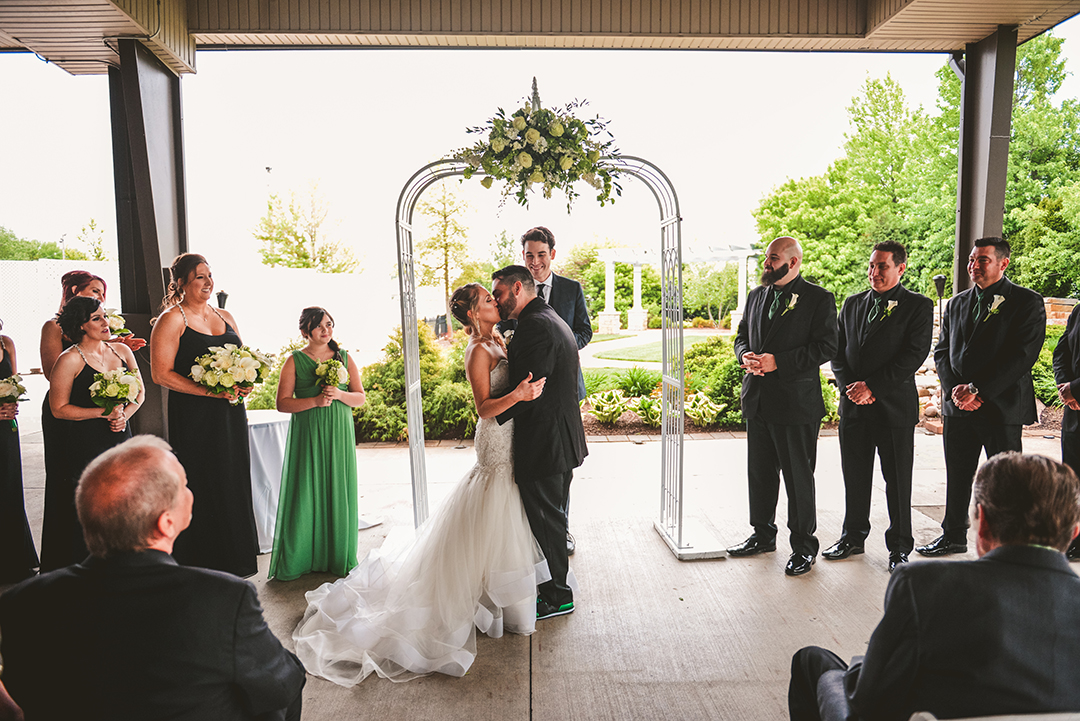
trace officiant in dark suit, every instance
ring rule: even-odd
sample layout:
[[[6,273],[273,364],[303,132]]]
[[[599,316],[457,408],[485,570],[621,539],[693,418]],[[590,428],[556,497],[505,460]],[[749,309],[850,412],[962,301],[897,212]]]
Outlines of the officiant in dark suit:
[[[968,512],[972,483],[982,450],[989,458],[1003,451],[1022,451],[1022,426],[1037,421],[1032,372],[1045,338],[1046,316],[1042,297],[1035,291],[1016,285],[1004,276],[1011,253],[1009,243],[1001,238],[989,237],[976,240],[969,256],[967,271],[975,286],[952,297],[944,310],[934,356],[943,400],[944,432],[943,437],[947,479],[946,506],[941,537],[915,549],[925,557],[967,552]]]
[[[742,413],[746,422],[750,521],[754,533],[744,542],[727,550],[729,555],[738,558],[776,550],[775,512],[782,472],[788,499],[788,524],[792,552],[784,571],[793,577],[810,571],[819,547],[816,531],[815,467],[818,433],[824,412],[819,366],[835,356],[837,348],[836,308],[833,294],[801,277],[803,251],[795,238],[779,237],[767,247],[760,285],[749,293],[734,345],[735,353],[745,371],[741,394]]]
[[[24,581],[0,596],[0,649],[4,662],[4,683],[28,719],[114,720],[118,719],[235,720],[299,719],[305,672],[297,657],[285,650],[266,625],[253,584],[226,573],[179,566],[170,555],[174,540],[190,523],[193,499],[183,468],[164,441],[153,436],[138,436],[110,449],[89,464],[79,481],[75,504],[91,555],[86,561]]]
[[[1059,340],[1053,354],[1053,369],[1059,397],[1064,406],[1061,433],[1062,460],[1075,471],[1080,472],[1080,305],[1075,305],[1068,319],[1065,333]],[[1069,560],[1080,560],[1080,541],[1074,540],[1065,553]]]
[[[1062,553],[1080,529],[1080,482],[1071,468],[1043,456],[1006,453],[993,457],[979,469],[975,489],[978,560],[912,563],[901,566],[891,577],[885,595],[883,616],[860,657],[849,666],[836,653],[811,645],[793,655],[788,699],[791,721],[827,721],[854,718],[870,721],[906,721],[916,712],[929,712],[938,718],[983,717],[1056,712],[1080,712],[1080,685],[1077,681],[1077,660],[1080,654],[1080,582]]]
[[[870,511],[875,452],[879,457],[885,483],[890,525],[885,532],[890,572],[906,561],[914,546],[911,523],[911,495],[914,454],[914,428],[920,418],[915,374],[929,354],[933,332],[933,301],[907,289],[900,282],[906,269],[907,251],[898,241],[876,243],[870,256],[868,273],[871,289],[846,298],[838,320],[839,348],[831,364],[840,394],[839,438],[847,507],[840,540],[821,554],[827,560],[837,560],[861,553],[870,530]]]
[[[529,270],[522,266],[509,266],[493,273],[492,291],[502,317],[517,319],[517,328],[508,348],[509,376],[513,388],[531,373],[534,379],[547,378],[542,396],[531,401],[521,402],[497,417],[499,424],[515,419],[513,445],[515,478],[533,534],[545,555],[552,578],[539,586],[538,619],[567,614],[574,611],[573,592],[567,584],[568,557],[566,543],[566,521],[563,503],[573,476],[573,469],[581,465],[587,452],[576,387],[579,365],[576,343],[570,329],[547,303],[536,296],[535,284]]]

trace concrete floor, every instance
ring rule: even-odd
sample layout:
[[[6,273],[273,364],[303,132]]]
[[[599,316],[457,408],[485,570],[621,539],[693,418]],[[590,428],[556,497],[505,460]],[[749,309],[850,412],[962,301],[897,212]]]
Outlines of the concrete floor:
[[[871,534],[865,555],[839,562],[819,561],[809,575],[790,579],[782,573],[788,554],[782,493],[778,513],[781,535],[777,552],[747,559],[677,562],[651,526],[658,513],[660,443],[591,443],[589,458],[574,478],[571,523],[579,548],[571,562],[581,586],[574,615],[542,621],[532,637],[479,638],[477,662],[463,679],[433,675],[400,685],[374,677],[349,690],[312,677],[305,688],[305,719],[534,719],[538,721],[571,721],[575,719],[786,719],[786,693],[791,653],[807,644],[823,645],[846,657],[861,653],[881,614],[888,556],[881,537],[887,520],[880,476],[874,496]],[[685,508],[726,547],[748,536],[744,439],[687,440],[685,447]],[[412,525],[407,448],[358,448],[361,514],[385,523],[361,533],[361,554],[378,545],[393,525]],[[927,542],[938,534],[945,488],[941,438],[916,431],[915,542]],[[291,648],[291,631],[303,613],[305,592],[333,578],[319,573],[289,583],[265,581],[269,555],[263,555],[255,581],[271,629]],[[818,533],[823,549],[839,537],[844,509],[837,437],[823,434],[818,447]],[[429,447],[430,500],[433,508],[473,462],[473,448]],[[22,436],[27,508],[35,533],[40,531],[43,491],[42,448],[39,432]],[[1058,440],[1029,432],[1024,449],[1059,458]]]

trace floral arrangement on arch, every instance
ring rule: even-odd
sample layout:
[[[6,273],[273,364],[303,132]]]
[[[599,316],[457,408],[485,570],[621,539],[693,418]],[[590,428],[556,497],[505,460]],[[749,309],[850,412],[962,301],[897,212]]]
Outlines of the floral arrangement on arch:
[[[579,194],[574,188],[576,181],[583,180],[597,191],[596,199],[602,205],[615,202],[611,194],[621,195],[621,187],[617,181],[619,170],[607,160],[618,155],[613,137],[607,129],[607,122],[599,117],[587,120],[578,119],[574,112],[587,105],[587,101],[575,101],[558,110],[542,108],[534,77],[531,100],[508,116],[502,108],[482,126],[469,128],[467,132],[484,136],[475,145],[456,151],[452,157],[468,164],[463,176],[468,179],[478,172],[486,174],[480,184],[489,189],[495,180],[505,181],[503,196],[514,195],[520,205],[528,207],[528,194],[534,185],[540,186],[544,197],[549,199],[556,188],[566,193],[568,213]]]

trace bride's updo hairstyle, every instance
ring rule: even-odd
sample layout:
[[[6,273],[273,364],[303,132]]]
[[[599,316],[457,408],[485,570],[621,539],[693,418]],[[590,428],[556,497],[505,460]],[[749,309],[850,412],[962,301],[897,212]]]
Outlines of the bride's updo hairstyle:
[[[185,253],[176,257],[170,267],[170,281],[164,298],[162,302],[163,309],[178,305],[184,298],[184,287],[190,274],[196,269],[199,264],[208,264],[206,260],[202,255],[191,253]]]
[[[336,324],[331,314],[323,308],[319,307],[308,307],[302,310],[298,326],[301,333],[305,338],[309,338],[311,334],[322,322],[324,317],[329,318],[332,325]],[[334,353],[336,358],[340,361],[339,346],[335,340],[331,339],[328,344],[330,348]]]
[[[484,288],[478,283],[469,283],[455,290],[451,298],[450,305],[451,311],[454,317],[463,327],[468,334],[479,337],[479,327],[473,318],[468,315],[469,311],[475,310],[478,304],[479,292]]]

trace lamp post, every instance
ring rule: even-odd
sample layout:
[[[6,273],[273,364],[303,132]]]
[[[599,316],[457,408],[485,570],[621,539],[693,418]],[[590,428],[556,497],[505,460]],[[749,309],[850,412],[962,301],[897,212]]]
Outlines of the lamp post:
[[[933,279],[938,297],[938,316],[939,330],[942,317],[942,300],[947,278],[942,274],[938,274],[933,277]],[[939,338],[940,336],[940,329],[939,331]]]
[[[221,309],[225,309],[226,304],[229,294],[223,290],[216,292],[218,307]]]

